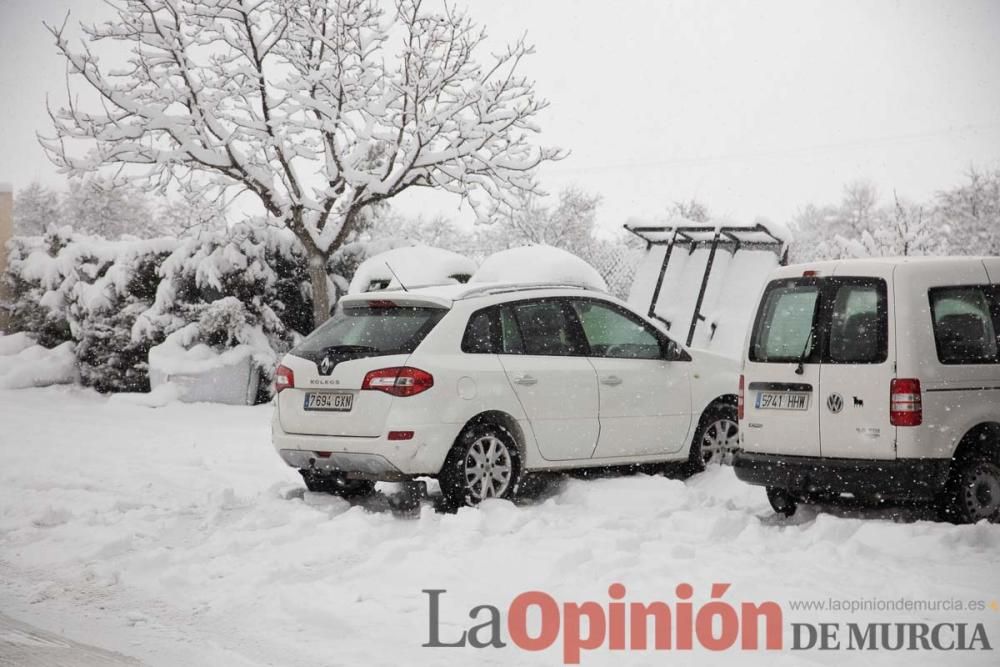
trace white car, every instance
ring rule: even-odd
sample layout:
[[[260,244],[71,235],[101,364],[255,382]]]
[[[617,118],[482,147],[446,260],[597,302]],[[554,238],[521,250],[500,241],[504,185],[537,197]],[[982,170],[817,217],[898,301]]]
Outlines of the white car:
[[[735,456],[736,474],[743,480],[766,487],[774,510],[790,515],[802,500],[838,498],[935,500],[946,519],[967,522],[1000,517],[1000,257],[984,258],[900,258],[836,261],[785,267],[774,272],[761,297],[756,322],[748,338],[741,381],[741,452]]]
[[[738,442],[736,418],[737,361],[684,349],[651,322],[608,294],[565,285],[496,285],[472,284],[357,294],[342,298],[334,315],[286,356],[277,370],[272,442],[285,463],[301,471],[308,489],[349,495],[368,493],[376,481],[410,480],[423,476],[436,477],[449,503],[475,503],[487,497],[510,498],[524,472],[679,461],[699,470],[708,460],[734,450]]]

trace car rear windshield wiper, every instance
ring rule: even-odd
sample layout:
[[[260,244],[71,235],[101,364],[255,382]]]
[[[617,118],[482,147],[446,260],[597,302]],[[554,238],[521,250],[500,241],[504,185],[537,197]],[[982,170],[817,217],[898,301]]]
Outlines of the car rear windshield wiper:
[[[811,345],[814,333],[814,328],[810,328],[809,334],[802,351],[798,358],[797,366],[794,372],[798,375],[804,375],[804,365],[805,361],[811,352]]]

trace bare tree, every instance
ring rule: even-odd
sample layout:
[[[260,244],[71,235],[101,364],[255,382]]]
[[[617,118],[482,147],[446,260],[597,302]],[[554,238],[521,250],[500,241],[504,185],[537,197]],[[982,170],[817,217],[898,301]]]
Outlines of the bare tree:
[[[400,0],[386,13],[378,0],[120,0],[115,21],[82,27],[86,40],[74,51],[62,27],[48,26],[68,64],[70,80],[80,80],[100,97],[100,106],[85,111],[71,98],[66,107],[50,110],[56,134],[41,141],[54,161],[71,172],[126,167],[159,188],[176,187],[212,198],[249,193],[274,221],[291,229],[309,251],[315,323],[328,318],[331,293],[327,265],[330,255],[346,240],[365,208],[415,187],[439,188],[465,197],[482,218],[517,205],[520,195],[535,191],[534,168],[543,161],[560,157],[558,150],[533,146],[534,118],[548,104],[536,96],[533,83],[517,73],[520,63],[533,49],[521,39],[482,65],[475,59],[487,35],[466,15],[447,3],[428,10],[422,0]],[[128,61],[118,68],[101,62],[90,45],[104,41],[129,44]],[[89,150],[80,158],[69,149],[74,139],[88,142]]]

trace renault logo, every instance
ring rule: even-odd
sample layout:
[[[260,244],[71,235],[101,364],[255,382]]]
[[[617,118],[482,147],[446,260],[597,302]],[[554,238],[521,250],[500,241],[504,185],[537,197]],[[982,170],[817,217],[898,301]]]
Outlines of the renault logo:
[[[327,375],[331,372],[333,367],[333,363],[329,356],[324,357],[320,363],[319,370],[322,375]]]
[[[844,401],[842,396],[838,393],[833,393],[828,396],[827,402],[827,406],[830,411],[835,414],[841,412],[844,406]]]

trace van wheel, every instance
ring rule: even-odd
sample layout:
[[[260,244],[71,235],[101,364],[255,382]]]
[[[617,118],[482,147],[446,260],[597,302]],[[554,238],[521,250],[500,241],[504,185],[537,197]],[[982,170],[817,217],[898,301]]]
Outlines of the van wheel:
[[[988,460],[976,458],[957,462],[939,504],[940,513],[945,520],[961,523],[974,523],[984,519],[994,523],[1000,522],[1000,467]]]
[[[731,464],[733,455],[739,445],[739,432],[737,412],[734,406],[721,405],[710,409],[702,418],[692,443],[687,467],[690,474],[704,471],[707,466],[715,464]]]
[[[322,473],[307,469],[300,469],[300,473],[309,492],[334,494],[346,498],[362,497],[372,494],[375,488],[375,482],[367,480],[350,480],[339,474],[333,473]]]
[[[520,460],[515,440],[506,429],[492,424],[476,424],[466,429],[449,452],[439,477],[442,493],[449,505],[455,507],[463,505],[475,505],[487,498],[510,498],[513,494],[520,472]]]
[[[777,514],[785,517],[789,517],[795,514],[798,506],[798,499],[786,490],[773,487],[767,487],[766,490],[767,497],[772,508]]]

